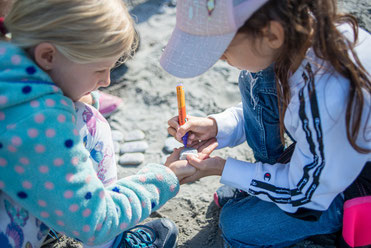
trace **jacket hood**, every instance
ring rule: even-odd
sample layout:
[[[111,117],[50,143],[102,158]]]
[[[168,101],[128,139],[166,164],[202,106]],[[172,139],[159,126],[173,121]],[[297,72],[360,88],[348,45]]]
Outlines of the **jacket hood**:
[[[52,93],[62,92],[52,81],[50,77],[41,69],[33,61],[26,53],[24,50],[8,42],[0,42],[0,111],[26,102],[30,102],[33,100]]]

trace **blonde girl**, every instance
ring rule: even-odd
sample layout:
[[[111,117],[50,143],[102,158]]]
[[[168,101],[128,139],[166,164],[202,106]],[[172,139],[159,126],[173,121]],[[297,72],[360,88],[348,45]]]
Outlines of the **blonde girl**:
[[[110,69],[119,61],[129,56],[135,46],[135,33],[132,20],[122,0],[16,0],[1,26],[5,28],[0,45],[0,218],[0,247],[39,247],[50,229],[82,241],[86,245],[103,245],[103,247],[116,247],[138,242],[144,245],[155,245],[159,247],[172,247],[176,244],[177,229],[173,222],[164,218],[149,223],[140,230],[129,230],[148,216],[176,194],[179,188],[179,179],[194,172],[194,168],[167,167],[153,163],[145,167],[137,174],[117,181],[106,188],[97,176],[76,126],[76,113],[74,107],[74,102],[93,91],[110,84]]]

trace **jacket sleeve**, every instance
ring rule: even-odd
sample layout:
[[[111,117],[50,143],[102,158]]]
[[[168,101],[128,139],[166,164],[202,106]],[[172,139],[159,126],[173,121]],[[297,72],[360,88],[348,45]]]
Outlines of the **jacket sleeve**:
[[[177,194],[179,187],[179,183],[174,173],[164,165],[150,164],[134,175],[119,180],[106,189],[97,177],[88,154],[74,125],[75,114],[68,111],[57,111],[53,109],[31,114],[14,125],[1,135],[0,164],[0,185],[2,190],[31,213],[50,227],[57,231],[78,239],[90,245],[100,244],[112,239],[120,233],[143,220]]]
[[[215,119],[218,127],[218,132],[216,137],[218,142],[218,149],[226,147],[233,147],[243,143],[246,139],[244,127],[244,118],[243,114],[242,103],[239,103],[237,106],[231,107],[227,109],[224,112],[208,116]]]

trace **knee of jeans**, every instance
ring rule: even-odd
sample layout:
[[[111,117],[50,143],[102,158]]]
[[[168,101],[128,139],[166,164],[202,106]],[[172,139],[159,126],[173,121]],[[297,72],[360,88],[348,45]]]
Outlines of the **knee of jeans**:
[[[248,229],[247,231],[249,225],[246,225],[246,221],[241,215],[238,210],[233,207],[233,204],[227,203],[222,209],[220,214],[219,221],[219,226],[222,231],[223,237],[228,240],[230,241],[235,240],[240,240],[241,238],[241,223],[239,222],[244,222],[243,229],[243,235],[246,239],[247,234],[251,233]]]

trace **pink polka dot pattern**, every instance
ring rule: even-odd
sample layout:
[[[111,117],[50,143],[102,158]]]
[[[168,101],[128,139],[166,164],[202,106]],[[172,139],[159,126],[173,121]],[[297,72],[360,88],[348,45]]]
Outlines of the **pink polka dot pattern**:
[[[21,174],[25,172],[24,168],[21,166],[15,166],[15,171],[19,174]]]
[[[62,123],[66,121],[66,119],[65,115],[61,114],[60,115],[59,114],[57,118],[58,122]]]
[[[143,184],[146,180],[146,177],[141,175],[140,177],[139,175],[139,182],[140,180]]]
[[[94,242],[96,238],[93,236],[87,240],[91,243],[90,244],[91,246],[93,241]]]
[[[31,138],[34,138],[38,136],[38,130],[33,128],[29,128],[31,129],[28,129],[27,134],[28,132],[28,136]]]
[[[51,107],[55,106],[55,101],[51,99],[47,99],[46,101],[46,105],[49,107]]]
[[[147,168],[145,168],[141,170],[141,172],[146,173],[150,170]]]
[[[6,186],[5,185],[3,181],[0,181],[0,189],[2,189]]]
[[[81,234],[77,231],[74,231],[72,232],[74,236],[75,234],[75,237],[77,237]]]
[[[158,181],[163,181],[164,179],[163,175],[159,174],[157,174],[156,177]]]
[[[92,178],[92,176],[90,175],[88,175],[85,180],[85,181],[87,184],[90,183],[90,182]]]
[[[20,162],[24,165],[28,165],[30,162],[28,158],[24,157],[22,157],[21,159],[20,157]]]
[[[14,65],[19,65],[21,62],[21,57],[18,55],[13,55],[11,58],[11,63]]]
[[[85,209],[83,212],[83,216],[86,217],[90,216],[91,212],[91,210],[89,209]]]
[[[72,182],[74,175],[71,173],[70,173],[66,175],[66,181],[68,182]]]
[[[45,147],[44,145],[39,144],[35,146],[35,151],[38,153],[44,153],[46,148]]]
[[[100,231],[102,227],[102,223],[98,223],[96,227],[96,230],[99,231]]]
[[[84,233],[85,232],[89,232],[90,230],[90,226],[88,225],[84,225],[83,228]],[[89,241],[93,241],[91,240],[89,239]]]
[[[69,199],[73,197],[73,191],[69,190],[66,190],[64,193],[64,197],[67,199]]]
[[[146,203],[143,201],[142,200],[141,204],[144,209],[146,207]]]
[[[127,210],[126,208],[126,214],[129,219],[132,217],[132,211],[129,207]]]
[[[16,128],[16,124],[8,124],[6,128],[8,129],[6,130],[11,130]]]
[[[54,188],[54,184],[51,182],[45,182],[44,186],[45,186],[46,189],[51,190]]]
[[[39,199],[41,200],[38,200],[38,205],[42,207],[46,207],[47,203],[43,200]]]
[[[120,224],[120,228],[121,230],[125,230],[128,226],[128,224],[124,222]]]
[[[76,212],[79,208],[77,204],[72,204],[71,206],[70,204],[69,211],[72,212]]]
[[[76,164],[77,166],[79,162],[79,158],[77,157],[73,157],[71,160],[71,164],[76,166]]]
[[[8,102],[8,98],[6,96],[0,95],[0,105],[4,105]]]
[[[157,187],[156,186],[156,190],[159,195],[160,195],[161,192],[159,188]]]
[[[59,220],[58,219],[57,224],[60,226],[65,226],[65,223],[63,221]]]
[[[64,164],[64,161],[60,158],[56,158],[53,162],[54,166],[57,166],[58,167]]]
[[[0,158],[0,166],[2,167],[6,166],[8,162],[6,162],[8,161],[3,158]]]
[[[56,135],[56,131],[55,130],[50,128],[51,129],[47,129],[45,133],[48,138],[51,138],[55,136]]]
[[[59,102],[63,105],[68,106],[68,103],[63,99]]]
[[[35,100],[34,100],[30,102],[31,107],[36,108],[40,106],[40,105],[39,101]]]
[[[55,214],[58,216],[63,216],[63,212],[60,210],[55,210]]]
[[[48,166],[43,165],[39,167],[40,174],[41,173],[43,173],[44,174],[49,172],[49,170]]]
[[[75,123],[76,119],[75,120],[75,116],[72,115],[72,117],[71,119],[73,120],[71,121]]]
[[[166,173],[173,174],[172,170],[167,167],[164,169],[168,172]]]
[[[31,182],[27,181],[23,181],[22,184],[23,188],[28,189],[32,188],[32,186]]]
[[[17,148],[15,146],[9,145],[8,147],[8,151],[13,153],[17,151]]]
[[[170,187],[170,191],[173,192],[174,192],[176,186],[175,185],[171,185]]]
[[[42,211],[40,215],[44,218],[48,218],[50,216],[48,212],[43,211],[43,213]]]
[[[103,199],[105,196],[105,191],[103,190],[101,191],[100,191],[99,195],[100,199]]]
[[[54,92],[58,92],[59,90],[59,88],[55,86],[52,86],[52,88]]]
[[[78,130],[76,129],[74,129],[73,132],[75,136],[78,136],[79,134]]]
[[[36,116],[35,114],[34,121],[37,123],[43,123],[45,119],[45,116],[42,114],[37,114]]]
[[[4,55],[6,53],[6,49],[4,47],[0,47],[0,55]]]
[[[0,112],[0,121],[6,120],[5,119],[5,114],[2,112]]]
[[[13,137],[12,137],[11,141],[14,146],[20,146],[22,143],[22,139],[20,137],[16,136],[15,136]]]

